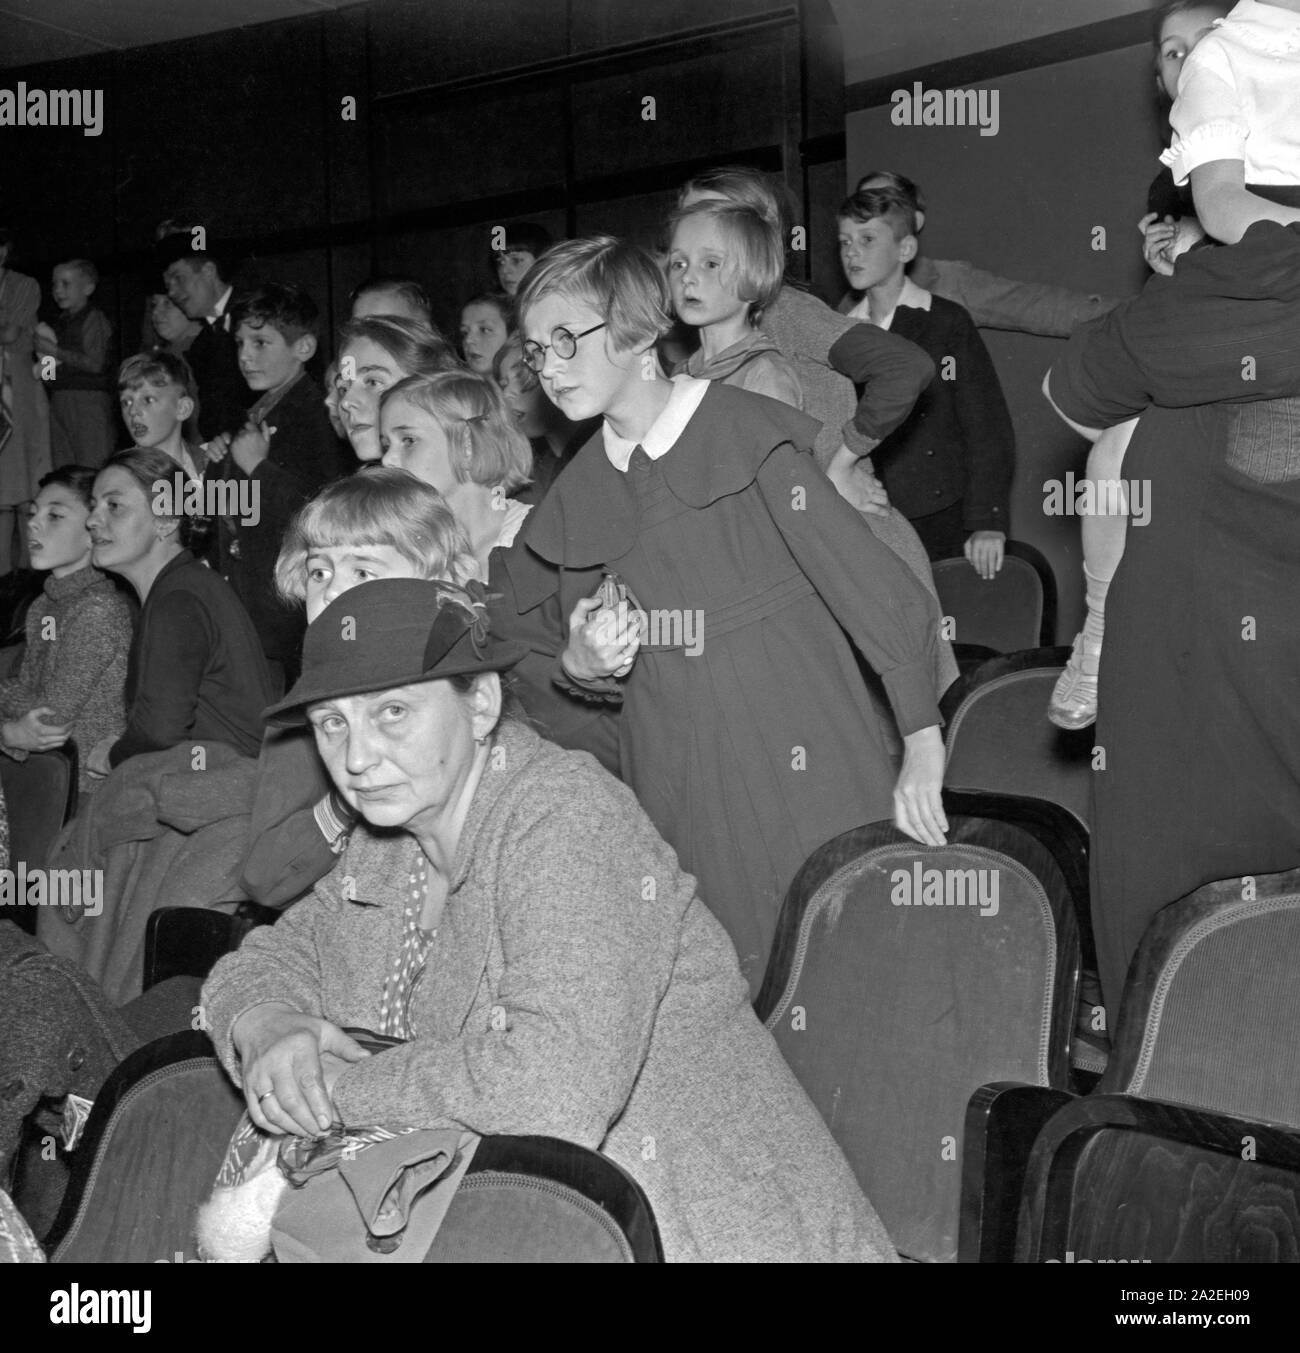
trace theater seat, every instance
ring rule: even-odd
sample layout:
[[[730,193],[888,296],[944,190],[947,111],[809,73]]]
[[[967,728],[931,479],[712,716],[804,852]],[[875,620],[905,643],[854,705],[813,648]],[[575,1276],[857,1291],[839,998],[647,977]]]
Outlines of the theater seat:
[[[1079,969],[1079,939],[1069,881],[1052,845],[1052,821],[1066,831],[1078,829],[1062,810],[1039,804],[1040,817],[1016,824],[1014,800],[994,800],[1004,818],[976,814],[980,796],[948,797],[949,845],[938,849],[918,845],[884,822],[847,832],[816,851],[790,886],[757,1010],[843,1150],[901,1254],[915,1260],[952,1261],[957,1255],[962,1142],[967,1101],[980,1084],[1000,1079],[1065,1089]],[[946,905],[916,904],[917,870],[924,891],[928,870],[963,872],[947,889]],[[983,907],[958,901],[957,884],[984,886]]]
[[[1092,728],[1071,733],[1057,728],[1046,719],[1050,694],[1070,652],[1065,648],[1036,648],[989,659],[955,683],[944,699],[942,711],[946,721],[946,785],[956,789],[1011,794],[1046,799],[1069,810],[1086,828],[1090,818],[1091,764],[1094,737]]]
[[[146,924],[143,976],[143,989],[146,993],[157,984],[176,977],[206,978],[219,958],[237,949],[248,932],[259,925],[274,924],[281,911],[250,902],[239,903],[233,913],[206,908],[184,907],[162,907],[151,913]]]
[[[1300,1263],[1300,1133],[1274,1125],[1123,1095],[1094,1095],[1072,1101],[1053,1112],[1034,1140],[1024,1183],[1013,1258],[1021,1263]]]
[[[1051,566],[1041,552],[1031,545],[1009,539],[1006,543],[1003,567],[992,581],[983,579],[964,556],[934,561],[931,568],[943,615],[952,622],[946,636],[958,645],[979,645],[1002,654],[1055,644],[1057,589]]]
[[[47,1244],[54,1263],[149,1262],[195,1260],[194,1224],[198,1207],[208,1196],[244,1102],[217,1062],[206,1034],[186,1031],[142,1047],[117,1069],[97,1098],[68,1192]],[[612,1161],[588,1149],[550,1138],[501,1136],[483,1138],[425,1262],[480,1262],[662,1262],[662,1251],[653,1214],[639,1186]]]
[[[1131,965],[1113,1038],[1115,1048],[1099,1090],[1173,1102],[1300,1128],[1300,983],[1296,978],[1300,949],[1300,871],[1211,883],[1161,910],[1153,920]]]

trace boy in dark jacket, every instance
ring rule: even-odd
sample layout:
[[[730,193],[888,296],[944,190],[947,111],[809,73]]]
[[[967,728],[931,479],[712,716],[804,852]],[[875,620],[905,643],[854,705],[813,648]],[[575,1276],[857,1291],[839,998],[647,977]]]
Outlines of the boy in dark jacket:
[[[846,297],[839,310],[878,325],[918,344],[933,360],[938,372],[902,425],[882,441],[872,455],[891,502],[912,522],[932,560],[964,554],[982,576],[992,577],[1001,569],[1008,526],[1010,488],[1014,464],[1014,428],[992,361],[971,319],[963,308],[921,289],[906,276],[906,267],[917,251],[915,209],[907,195],[894,187],[857,191],[843,203],[838,214],[841,259],[849,284],[862,298]]]
[[[280,601],[274,583],[274,567],[284,530],[293,514],[323,485],[344,471],[340,444],[330,424],[320,388],[303,367],[316,351],[319,314],[313,301],[297,287],[269,283],[235,300],[232,324],[241,373],[256,398],[241,429],[230,440],[228,453],[208,477],[238,480],[238,502],[253,501],[254,510],[242,516],[222,516],[219,527],[220,568],[249,612],[269,661],[280,664],[288,683],[296,674],[304,621],[300,612]]]

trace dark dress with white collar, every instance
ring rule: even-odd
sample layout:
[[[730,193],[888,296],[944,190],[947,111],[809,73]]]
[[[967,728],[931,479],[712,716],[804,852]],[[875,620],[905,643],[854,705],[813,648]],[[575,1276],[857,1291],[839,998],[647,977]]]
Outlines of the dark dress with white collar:
[[[932,677],[939,609],[909,569],[871,533],[808,455],[818,425],[779,401],[714,382],[674,446],[654,461],[638,446],[624,475],[610,463],[600,434],[583,448],[530,517],[508,562],[515,603],[524,614],[560,594],[559,613],[566,617],[607,567],[618,574],[659,625],[658,642],[643,643],[627,681],[604,683],[621,700],[621,772],[734,941],[752,992],[761,982],[783,896],[796,871],[818,845],[853,826],[891,816],[895,769],[886,728],[866,690],[845,631],[882,677],[902,733],[939,723]],[[693,634],[674,619],[690,612]]]

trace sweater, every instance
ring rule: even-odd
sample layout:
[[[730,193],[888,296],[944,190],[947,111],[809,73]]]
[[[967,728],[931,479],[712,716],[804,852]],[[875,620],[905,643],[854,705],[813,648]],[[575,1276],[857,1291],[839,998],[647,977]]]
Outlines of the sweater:
[[[846,319],[814,296],[788,285],[782,287],[776,303],[764,313],[761,328],[793,366],[803,394],[802,409],[820,422],[813,448],[818,465],[825,470],[842,442],[859,456],[869,454],[874,443],[901,424],[934,374],[933,362],[918,347],[875,327]]]
[[[277,695],[250,620],[229,585],[184,549],[160,571],[145,600],[130,653],[127,676],[128,724],[110,752],[109,759],[114,768],[131,755],[167,749],[181,742],[225,742],[247,757],[257,756],[262,730],[261,712]]]
[[[56,359],[58,364],[55,380],[51,383],[51,392],[56,395],[67,391],[90,391],[111,392],[115,386],[109,359],[113,325],[99,308],[87,306],[74,313],[61,312],[53,326],[57,339]]]
[[[633,795],[585,754],[564,752],[519,724],[500,726],[461,833],[445,908],[411,1004],[413,1040],[346,1068],[334,1084],[333,1099],[345,1123],[464,1128],[482,1134],[548,1135],[601,1151],[634,1176],[652,1204],[668,1261],[756,1261],[893,1260],[893,1248],[833,1139],[749,1005],[733,947]],[[378,1028],[385,980],[402,943],[407,876],[418,848],[410,835],[358,825],[336,869],[273,927],[261,927],[216,965],[203,990],[203,1005],[218,1056],[236,1081],[241,1073],[230,1035],[234,1021],[254,1004],[279,1000],[342,1025]]]
[[[71,738],[79,752],[79,790],[89,792],[102,782],[86,770],[89,754],[103,738],[119,736],[125,724],[124,692],[135,607],[111,580],[89,564],[64,578],[47,577],[41,597],[30,606],[26,619],[26,647],[18,674],[0,682],[0,715],[7,720],[17,719],[32,709],[48,705],[54,712],[52,722],[71,723]],[[10,758],[25,760],[29,752],[16,748],[0,747]]]

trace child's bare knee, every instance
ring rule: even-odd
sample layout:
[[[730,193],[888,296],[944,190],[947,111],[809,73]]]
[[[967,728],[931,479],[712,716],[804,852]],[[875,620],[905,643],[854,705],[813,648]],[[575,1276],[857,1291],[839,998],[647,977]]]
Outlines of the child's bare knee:
[[[1116,479],[1121,477],[1125,453],[1137,422],[1135,419],[1105,430],[1092,447],[1088,456],[1086,473],[1090,479]]]

